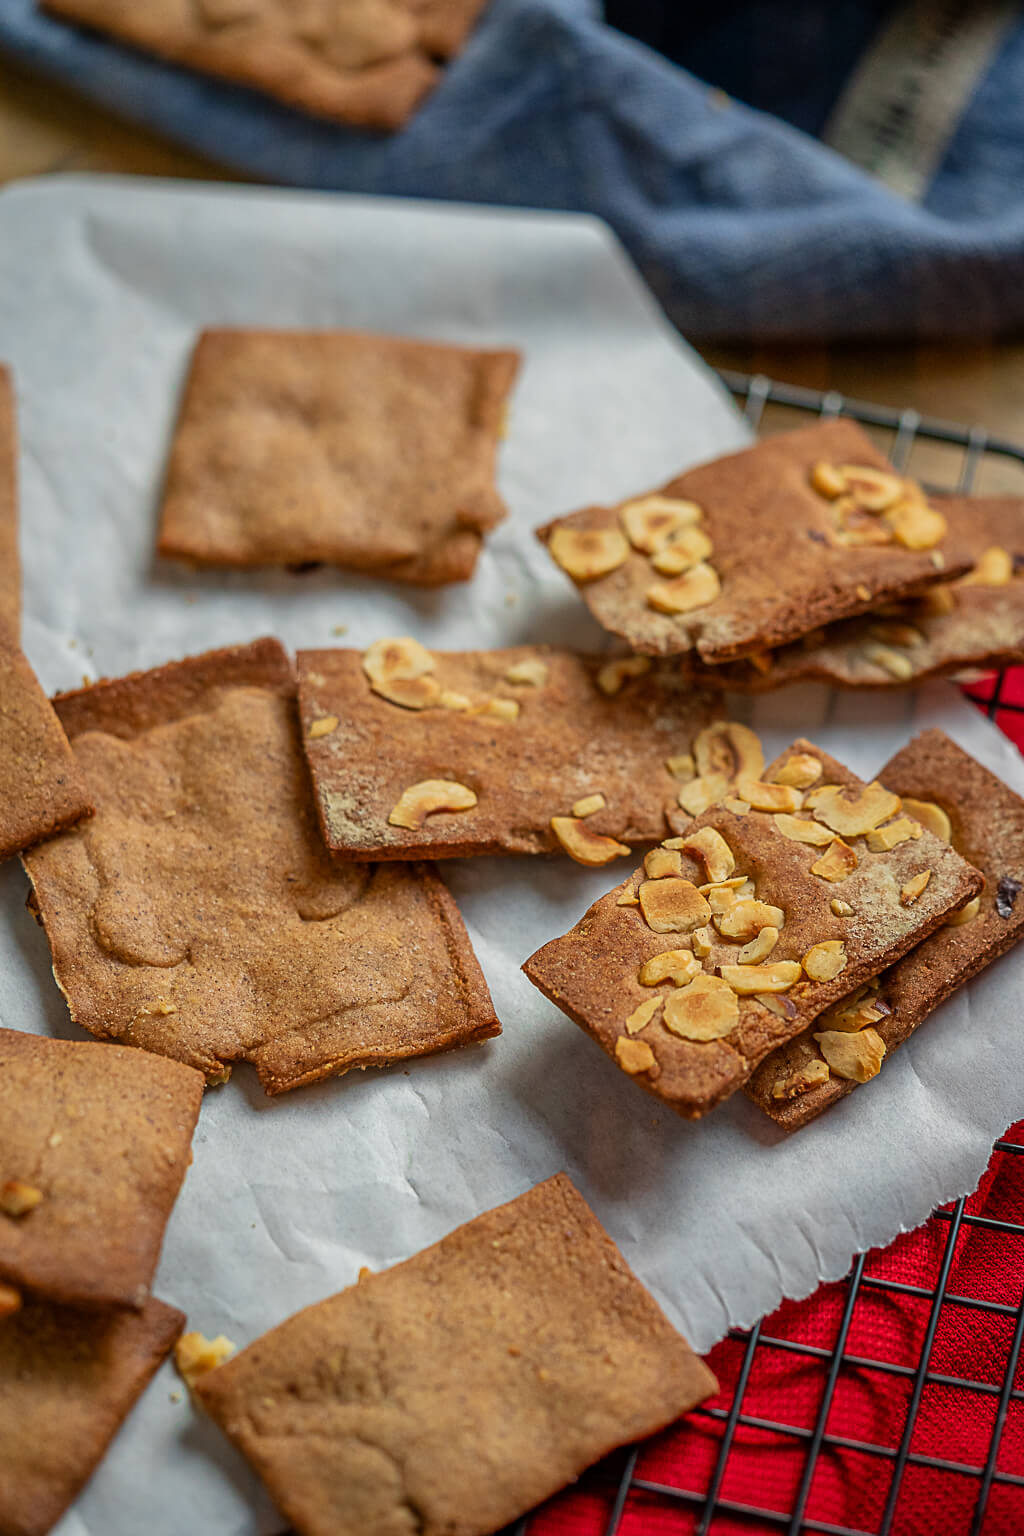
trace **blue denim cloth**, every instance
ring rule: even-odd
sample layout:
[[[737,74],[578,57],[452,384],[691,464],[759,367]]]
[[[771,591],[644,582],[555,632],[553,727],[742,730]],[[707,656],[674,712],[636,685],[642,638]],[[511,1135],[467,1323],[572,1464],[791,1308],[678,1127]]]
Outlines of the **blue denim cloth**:
[[[274,182],[311,187],[589,211],[615,228],[675,322],[689,336],[764,340],[917,336],[982,338],[1024,326],[1024,18],[978,87],[923,205],[905,202],[812,137],[885,7],[879,0],[835,0],[829,49],[817,48],[817,69],[800,65],[812,3],[728,5],[696,28],[689,62],[791,120],[724,98],[689,71],[607,24],[593,0],[494,0],[461,56],[405,131],[386,138],[314,121],[249,92],[168,66],[38,13],[32,0],[0,0],[0,48],[122,113],[212,157]],[[760,34],[743,27],[759,11]]]

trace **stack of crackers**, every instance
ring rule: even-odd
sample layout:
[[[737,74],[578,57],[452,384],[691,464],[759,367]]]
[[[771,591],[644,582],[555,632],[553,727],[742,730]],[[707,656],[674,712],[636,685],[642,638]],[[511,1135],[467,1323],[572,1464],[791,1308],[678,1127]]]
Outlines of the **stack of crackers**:
[[[823,423],[703,467],[614,508],[590,508],[548,525],[540,535],[602,625],[630,647],[583,654],[537,644],[492,651],[435,652],[410,635],[291,656],[270,636],[46,699],[20,649],[13,404],[8,380],[0,397],[0,855],[20,853],[71,1020],[95,1039],[65,1042],[0,1030],[0,1412],[19,1476],[0,1487],[0,1530],[45,1533],[82,1486],[130,1406],[171,1346],[196,1397],[254,1465],[298,1533],[495,1532],[615,1446],[653,1431],[716,1391],[714,1380],[634,1276],[564,1174],[461,1227],[433,1247],[287,1320],[234,1358],[149,1294],[165,1225],[183,1178],[203,1090],[249,1062],[270,1096],[350,1071],[484,1042],[501,1033],[485,979],[437,860],[542,853],[599,868],[646,846],[642,864],[525,963],[526,974],[640,1086],[694,1120],[742,1088],[783,1131],[793,1131],[878,1074],[886,1057],[953,991],[1018,940],[1024,924],[1024,802],[937,730],[912,741],[867,783],[803,738],[769,764],[753,731],[724,714],[723,684],[762,687],[803,675],[895,685],[932,672],[1024,655],[1015,504],[935,500],[889,466],[850,422]],[[519,355],[362,334],[211,331],[199,339],[167,465],[159,554],[211,567],[336,565],[423,587],[468,579],[502,508],[494,470]],[[273,7],[241,7],[208,26],[262,39]]]

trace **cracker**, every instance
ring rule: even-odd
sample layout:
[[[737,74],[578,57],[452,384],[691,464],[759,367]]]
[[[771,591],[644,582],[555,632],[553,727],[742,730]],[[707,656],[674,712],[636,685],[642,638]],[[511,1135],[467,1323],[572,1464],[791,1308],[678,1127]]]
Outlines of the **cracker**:
[[[28,855],[26,864],[53,954],[54,970],[75,1021],[97,1036],[143,1047],[197,1067],[210,1080],[223,1080],[236,1060],[252,1061],[268,1094],[338,1073],[465,1044],[499,1033],[491,1002],[457,908],[430,865],[344,866],[334,862],[321,842],[299,742],[291,665],[277,641],[265,640],[102,684],[57,701],[98,808],[94,820]]]
[[[710,545],[698,569],[704,576],[697,607],[673,614],[652,607],[656,590],[675,579],[659,573],[653,562],[662,554],[649,554],[625,540],[624,510],[632,505],[587,508],[538,529],[539,538],[556,551],[564,530],[603,532],[610,542],[603,564],[619,561],[604,574],[578,582],[580,593],[598,622],[642,653],[669,655],[695,650],[704,662],[721,663],[781,645],[823,625],[933,584],[940,573],[947,578],[968,570],[971,557],[949,536],[920,551],[896,543],[855,545],[842,541],[855,535],[841,527],[835,501],[815,489],[811,477],[819,461],[888,470],[887,462],[856,423],[840,418],[760,441],[755,447],[690,470],[649,495],[693,504],[700,516],[693,527]],[[889,531],[883,519],[865,516],[869,532]]]
[[[969,576],[875,613],[829,625],[823,631],[751,661],[692,670],[701,683],[746,692],[758,692],[812,679],[852,688],[890,688],[912,685],[929,676],[1024,663],[1024,502],[1019,498],[949,497],[933,501],[947,519],[953,539],[968,551],[976,567]]]
[[[0,1280],[67,1304],[142,1306],[148,1295],[168,1219],[191,1158],[191,1141],[204,1087],[202,1076],[188,1067],[120,1047],[51,1039],[0,1029],[0,1185],[12,1180],[39,1192],[39,1204],[22,1216],[0,1214]]]
[[[262,1477],[280,1510],[301,1536],[361,1536],[384,1531],[481,1536],[499,1529],[570,1481],[611,1449],[650,1434],[718,1390],[714,1378],[634,1276],[567,1176],[559,1175],[459,1228],[415,1257],[297,1314],[198,1382],[199,1399]]]
[[[940,927],[879,978],[865,998],[869,1007],[881,1003],[889,1011],[870,1023],[890,1054],[951,994],[1024,937],[1024,801],[938,729],[920,734],[880,771],[881,782],[903,797],[938,805],[950,818],[954,847],[983,873],[986,882],[976,917],[966,923]],[[814,1035],[821,1022],[766,1058],[747,1086],[747,1094],[785,1131],[797,1130],[859,1085],[832,1073],[826,1081],[791,1097],[777,1097],[802,1078],[808,1064],[824,1061]]]
[[[6,1536],[45,1536],[84,1487],[132,1408],[185,1325],[182,1313],[152,1298],[141,1311],[81,1312],[39,1300],[28,1301],[19,1312],[0,1323],[0,1444],[3,1448],[3,1474],[0,1478],[0,1528]]]
[[[469,579],[485,536],[506,514],[493,479],[504,404],[518,366],[517,352],[480,350],[355,332],[204,331],[197,344],[171,452],[163,503],[158,551],[202,566],[259,567],[326,562],[425,586]]]
[[[439,62],[459,53],[487,0],[294,0],[124,0],[41,0],[43,9],[72,22],[105,32],[128,44],[181,65],[261,91],[287,105],[332,121],[386,131],[402,128],[441,77]]]
[[[981,890],[981,875],[930,831],[885,851],[872,851],[864,835],[845,836],[850,868],[844,879],[827,879],[811,867],[835,851],[826,841],[817,847],[786,835],[774,817],[791,813],[809,835],[828,834],[818,807],[791,812],[745,809],[744,790],[759,799],[794,757],[821,766],[804,795],[828,785],[842,786],[855,801],[866,788],[857,777],[808,742],[797,741],[753,784],[740,782],[730,808],[714,805],[686,826],[684,839],[711,828],[726,843],[734,865],[727,878],[753,881],[751,899],[782,911],[775,944],[763,965],[792,965],[794,979],[777,994],[762,986],[758,994],[737,996],[735,1011],[719,984],[713,981],[718,1034],[701,1036],[692,1018],[678,1016],[691,962],[672,962],[683,986],[667,975],[654,986],[640,980],[641,969],[657,955],[693,949],[701,992],[720,966],[737,966],[750,985],[756,968],[739,957],[754,931],[729,939],[689,893],[712,878],[703,855],[667,840],[680,861],[676,887],[641,870],[596,903],[570,933],[543,946],[523,967],[529,979],[644,1087],[686,1118],[698,1118],[742,1085],[769,1051],[802,1032],[823,1010],[911,948]],[[809,952],[820,944],[841,945],[842,969],[830,978],[811,979]],[[649,921],[669,898],[682,917],[676,930],[654,931]],[[924,890],[908,902],[901,896],[910,881],[926,870],[931,871]],[[765,911],[747,912],[756,931],[773,925]],[[646,1020],[637,1010],[654,998],[659,1004]],[[845,917],[833,911],[834,899],[851,908]],[[700,955],[697,940],[704,935],[710,942]],[[727,905],[728,887],[716,900]],[[621,904],[633,895],[638,905]]]
[[[551,818],[571,818],[574,804],[597,793],[606,804],[585,818],[587,833],[617,840],[655,841],[666,834],[666,810],[675,807],[679,784],[666,765],[670,756],[688,753],[693,736],[712,718],[711,695],[695,690],[667,665],[633,676],[608,669],[608,660],[533,645],[493,651],[428,653],[414,641],[380,641],[366,653],[344,649],[301,652],[297,658],[304,747],[311,767],[321,828],[329,847],[349,858],[447,857],[497,853],[535,853],[560,849]],[[388,818],[409,787],[432,779],[464,784],[477,796],[472,809],[428,813],[418,829],[393,825]],[[418,657],[415,665],[432,668],[412,683],[430,693],[426,708],[407,708],[395,698],[421,702],[400,680],[372,685],[375,658],[389,645]],[[496,707],[515,714],[509,719],[487,712]]]

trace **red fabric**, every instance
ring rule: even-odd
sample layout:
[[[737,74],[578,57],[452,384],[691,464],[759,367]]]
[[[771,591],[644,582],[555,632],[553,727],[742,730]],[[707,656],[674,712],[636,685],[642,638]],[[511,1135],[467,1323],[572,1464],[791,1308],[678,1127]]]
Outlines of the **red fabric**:
[[[996,1387],[994,1392],[930,1381],[924,1386],[909,1452],[977,1468],[986,1466],[1016,1324],[1015,1311],[1024,1304],[1024,1153],[996,1151],[978,1190],[966,1204],[967,1214],[1020,1225],[1015,1235],[964,1222],[959,1231],[929,1364],[929,1374]],[[892,1449],[900,1445],[932,1306],[931,1299],[886,1289],[886,1282],[934,1289],[951,1235],[951,1222],[938,1217],[867,1257],[826,1428],[826,1435]],[[642,1447],[615,1536],[683,1536],[697,1529],[722,1440],[724,1421],[699,1411]],[[869,1452],[825,1444],[817,1461],[804,1518],[873,1534],[880,1529],[892,1478],[893,1460]],[[749,1425],[738,1425],[718,1497],[727,1502],[792,1515],[807,1455],[807,1439]],[[741,1414],[813,1431],[831,1361],[762,1344],[755,1351]],[[969,1536],[982,1480],[964,1473],[908,1463],[890,1530],[899,1536]],[[622,1454],[604,1464],[529,1519],[528,1536],[606,1536],[626,1462]],[[996,1459],[997,1472],[1022,1478],[1020,1486],[993,1481],[981,1527],[982,1536],[1024,1536],[1024,1353],[1022,1349]],[[803,1303],[785,1303],[762,1324],[762,1334],[832,1351],[850,1289],[844,1282],[823,1287]],[[1024,751],[1024,667],[963,689],[987,714],[997,698],[996,723]],[[747,1345],[745,1337],[720,1342],[709,1358],[723,1390],[706,1408],[729,1411]],[[777,1536],[785,1522],[716,1511],[710,1536]],[[996,1303],[1008,1309],[1006,1314],[979,1311],[950,1300],[952,1296]],[[635,1485],[636,1481],[695,1494],[691,1501]],[[849,1361],[851,1357],[905,1367],[895,1374]],[[1004,1138],[1024,1147],[1024,1120]]]

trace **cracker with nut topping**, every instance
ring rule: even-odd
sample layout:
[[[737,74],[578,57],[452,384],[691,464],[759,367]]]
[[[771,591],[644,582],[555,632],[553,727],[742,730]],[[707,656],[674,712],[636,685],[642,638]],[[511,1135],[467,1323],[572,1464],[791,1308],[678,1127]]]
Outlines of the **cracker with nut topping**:
[[[425,1536],[483,1536],[498,1530],[571,1481],[608,1451],[654,1432],[717,1391],[715,1379],[641,1285],[570,1180],[563,1173],[465,1224],[416,1256],[300,1312],[197,1381],[200,1402],[260,1474],[282,1515],[301,1536],[352,1536],[419,1531]]]
[[[985,890],[895,964],[819,1017],[813,1026],[762,1061],[745,1091],[785,1131],[800,1128],[882,1069],[885,1059],[952,993],[1024,938],[1024,801],[938,729],[920,734],[881,770],[880,781],[903,798],[902,812],[950,844],[985,876]],[[861,1048],[865,1036],[872,1050]]]
[[[7,1536],[45,1536],[83,1489],[128,1414],[180,1334],[185,1318],[179,1311],[151,1298],[140,1311],[125,1309],[101,1312],[75,1310],[36,1299],[0,1323],[0,1445],[3,1449],[0,1483],[0,1530]]]
[[[186,1066],[122,1047],[50,1039],[0,1028],[0,1282],[71,1306],[142,1306],[148,1297],[167,1222],[191,1158],[191,1142],[205,1082],[199,1073]]]
[[[683,1116],[697,1119],[741,1086],[769,1052],[802,1032],[817,1016],[899,957],[980,892],[983,877],[945,842],[901,812],[900,798],[877,783],[867,784],[808,742],[799,740],[766,769],[758,770],[752,734],[727,723],[708,730],[726,743],[733,732],[733,774],[717,801],[647,856],[644,867],[596,903],[570,933],[545,945],[522,967],[532,982],[600,1044],[625,1072]]]
[[[720,667],[693,668],[695,677],[703,683],[746,692],[759,692],[812,679],[852,688],[888,688],[911,685],[929,676],[956,672],[968,668],[988,668],[1024,663],[1024,502],[1019,498],[949,497],[936,500],[958,545],[969,551],[974,565],[968,575],[876,612],[831,625],[781,649]]]
[[[343,649],[300,652],[297,660],[304,747],[311,766],[322,833],[331,850],[353,859],[566,851],[579,862],[595,866],[628,854],[630,841],[654,841],[666,835],[666,814],[677,807],[680,771],[688,772],[691,740],[712,717],[714,695],[693,688],[674,668],[635,656],[607,660],[538,646],[475,652],[431,652],[412,638],[376,641],[365,653]]]
[[[195,351],[170,456],[158,544],[160,554],[203,566],[238,567],[332,565],[373,572],[393,580],[432,586],[470,578],[485,536],[506,514],[495,484],[495,463],[505,404],[520,358],[514,351],[489,351],[358,332],[217,330],[202,332]]]
[[[137,1045],[191,1064],[213,1081],[224,1080],[235,1060],[252,1062],[267,1093],[275,1094],[356,1067],[379,1065],[481,1040],[500,1032],[489,995],[459,913],[436,871],[425,865],[343,865],[332,860],[319,835],[295,718],[294,678],[288,658],[275,640],[264,640],[110,682],[59,699],[57,705],[98,808],[94,819],[28,855],[26,862],[58,978],[74,1020],[101,1038]]]
[[[552,557],[574,581],[599,624],[644,654],[672,655],[694,651],[707,663],[724,663],[784,644],[822,626],[968,571],[971,562],[915,482],[894,472],[856,423],[837,419],[769,438],[746,450],[688,471],[658,490],[613,507],[590,507],[537,530]]]
[[[134,0],[42,0],[43,8],[62,19],[111,34],[116,39],[173,62],[262,92],[286,105],[331,121],[386,131],[402,128],[441,77],[440,62],[458,55],[487,0],[275,0],[147,0],[142,6]]]

